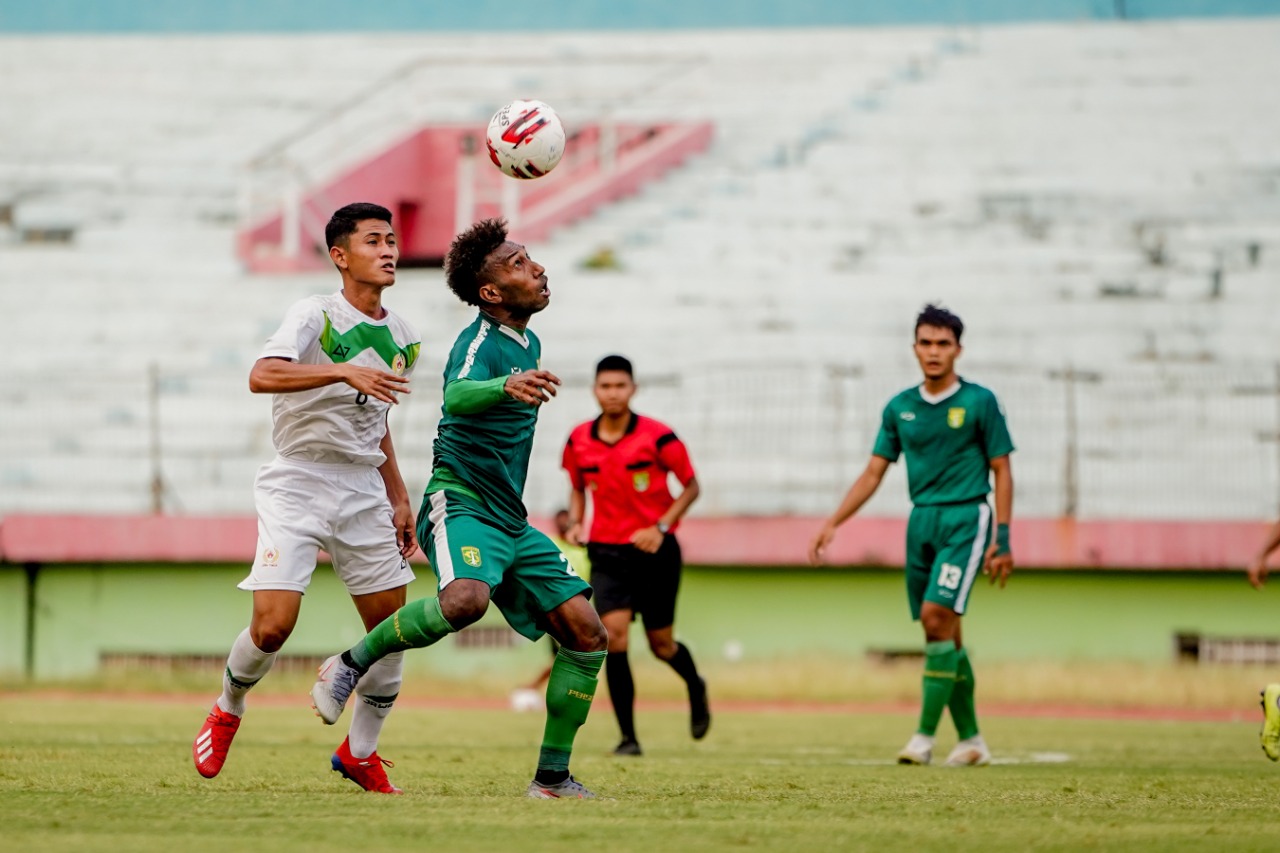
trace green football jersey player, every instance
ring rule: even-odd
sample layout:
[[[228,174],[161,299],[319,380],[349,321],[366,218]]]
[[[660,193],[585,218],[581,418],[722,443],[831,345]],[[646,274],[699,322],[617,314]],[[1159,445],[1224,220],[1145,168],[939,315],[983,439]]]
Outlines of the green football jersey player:
[[[936,733],[944,709],[949,709],[960,739],[946,761],[951,766],[981,766],[990,762],[990,752],[979,731],[974,701],[974,676],[968,654],[962,643],[961,624],[976,575],[983,571],[1003,588],[1014,567],[1009,538],[1013,499],[1013,480],[1009,456],[1014,449],[1000,404],[990,390],[962,378],[954,371],[964,327],[959,316],[930,304],[916,318],[914,350],[924,376],[923,382],[896,395],[886,406],[869,463],[810,545],[810,561],[818,564],[840,525],[856,513],[877,490],[890,463],[905,455],[909,491],[913,507],[907,526],[905,576],[911,616],[920,621],[926,638],[921,714],[917,731],[897,756],[901,764],[926,764],[931,762]],[[994,479],[994,516],[988,501]]]
[[[438,596],[410,602],[373,629],[355,646],[326,660],[311,694],[317,712],[329,725],[337,720],[356,682],[378,660],[405,649],[426,647],[482,618],[492,600],[515,630],[534,641],[549,632],[560,645],[546,691],[547,720],[535,775],[525,792],[531,798],[589,798],[595,796],[569,774],[569,759],[577,731],[586,720],[606,653],[607,633],[588,600],[591,590],[548,536],[530,526],[522,497],[539,407],[553,397],[561,380],[540,366],[541,343],[527,327],[530,318],[550,304],[550,290],[545,269],[530,258],[524,246],[509,239],[503,220],[482,220],[454,239],[445,262],[447,285],[461,300],[478,308],[477,318],[456,338],[445,368],[443,413],[434,447],[433,470],[418,518],[417,537],[438,578]]]

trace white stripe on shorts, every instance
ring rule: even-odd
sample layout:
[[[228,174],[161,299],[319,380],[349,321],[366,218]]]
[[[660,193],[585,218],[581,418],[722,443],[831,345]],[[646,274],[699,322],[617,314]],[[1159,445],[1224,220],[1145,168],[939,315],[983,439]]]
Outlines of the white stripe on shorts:
[[[989,538],[989,523],[991,512],[990,507],[985,502],[978,504],[978,531],[972,546],[969,560],[965,570],[963,582],[957,600],[958,607],[955,612],[962,615],[967,607],[967,601],[970,590],[981,566]]]
[[[445,522],[447,511],[446,492],[442,490],[432,493],[429,497],[431,508],[428,518],[432,526],[432,536],[435,546],[435,567],[439,576],[439,588],[443,589],[455,579]]]

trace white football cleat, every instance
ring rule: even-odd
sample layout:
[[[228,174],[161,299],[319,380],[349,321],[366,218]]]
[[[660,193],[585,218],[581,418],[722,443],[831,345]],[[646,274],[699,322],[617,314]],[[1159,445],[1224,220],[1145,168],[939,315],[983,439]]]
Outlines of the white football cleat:
[[[927,765],[931,763],[932,754],[935,738],[916,732],[897,755],[897,763],[905,765]]]
[[[319,668],[317,681],[313,686],[311,692],[313,708],[326,725],[333,725],[341,715],[348,699],[363,674],[344,663],[338,654],[327,659]]]
[[[949,755],[945,763],[948,767],[971,766],[978,767],[990,765],[991,755],[990,751],[981,735],[976,736],[958,742]]]

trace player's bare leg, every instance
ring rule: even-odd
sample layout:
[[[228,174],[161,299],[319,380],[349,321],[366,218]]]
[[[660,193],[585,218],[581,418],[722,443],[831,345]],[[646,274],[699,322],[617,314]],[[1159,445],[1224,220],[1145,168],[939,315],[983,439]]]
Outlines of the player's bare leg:
[[[276,654],[285,642],[296,624],[301,604],[301,593],[290,590],[255,590],[253,594],[253,609],[250,626],[237,637],[228,656],[223,678],[223,689],[193,742],[193,760],[199,773],[207,778],[216,777],[223,767],[231,745],[245,711],[245,695],[272,667]]]

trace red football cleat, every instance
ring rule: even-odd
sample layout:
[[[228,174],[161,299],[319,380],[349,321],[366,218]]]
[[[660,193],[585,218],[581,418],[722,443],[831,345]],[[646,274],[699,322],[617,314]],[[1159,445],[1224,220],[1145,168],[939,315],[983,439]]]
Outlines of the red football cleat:
[[[365,758],[354,758],[350,752],[348,739],[345,739],[331,759],[332,769],[361,787],[367,791],[386,794],[402,794],[402,790],[391,784],[383,767],[394,767],[394,762],[380,758],[376,752]]]
[[[193,758],[197,771],[205,778],[215,777],[221,771],[227,756],[229,748],[241,721],[240,717],[225,712],[215,703],[193,744]]]

